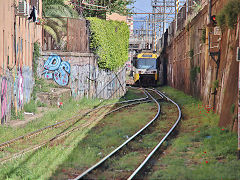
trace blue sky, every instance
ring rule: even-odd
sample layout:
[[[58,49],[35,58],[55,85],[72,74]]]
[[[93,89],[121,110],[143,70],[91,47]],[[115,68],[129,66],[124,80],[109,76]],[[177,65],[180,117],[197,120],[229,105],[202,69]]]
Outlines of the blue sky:
[[[152,12],[151,0],[134,0],[136,1],[133,5],[134,9],[132,10],[137,13],[143,13],[148,12],[148,13]],[[141,28],[141,27],[143,24],[144,23],[134,22],[134,29],[138,29]],[[148,15],[134,15],[134,19],[139,19],[141,17],[145,17]]]
[[[137,12],[145,12],[143,11],[147,12],[151,12],[152,10],[151,4],[151,0],[135,0],[137,1],[133,4],[134,8],[134,11]]]

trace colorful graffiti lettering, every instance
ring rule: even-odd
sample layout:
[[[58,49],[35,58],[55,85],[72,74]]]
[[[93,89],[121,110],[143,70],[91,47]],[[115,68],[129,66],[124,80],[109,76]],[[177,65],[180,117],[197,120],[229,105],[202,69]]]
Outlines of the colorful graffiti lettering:
[[[1,87],[1,124],[5,123],[6,122],[7,108],[7,79],[4,77],[3,76]]]
[[[23,83],[23,78],[21,70],[18,72],[18,104],[20,108],[23,104],[23,87],[24,81]]]
[[[70,64],[66,61],[62,61],[62,59],[57,55],[51,55],[44,64],[44,69],[45,69],[43,73],[44,73],[44,77],[47,79],[54,79],[57,84],[61,86],[65,86],[68,85],[69,79],[69,75],[71,71],[71,69]]]

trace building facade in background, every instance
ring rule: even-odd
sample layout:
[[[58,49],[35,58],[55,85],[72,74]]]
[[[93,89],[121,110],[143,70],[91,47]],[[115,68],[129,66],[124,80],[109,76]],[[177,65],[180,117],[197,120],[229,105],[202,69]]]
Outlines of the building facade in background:
[[[37,15],[38,19],[42,17],[42,0],[11,0],[5,1],[1,0],[0,3],[0,84],[1,96],[0,107],[1,111],[0,115],[1,119],[1,124],[4,124],[10,116],[11,112],[11,109],[15,109],[15,113],[16,112],[22,109],[24,103],[27,103],[30,99],[31,94],[33,87],[33,72],[32,68],[33,62],[33,52],[34,42],[38,42],[42,44],[41,40],[42,34],[42,26],[37,24],[37,22],[33,22],[33,19],[28,20],[34,6],[36,11],[34,15]]]

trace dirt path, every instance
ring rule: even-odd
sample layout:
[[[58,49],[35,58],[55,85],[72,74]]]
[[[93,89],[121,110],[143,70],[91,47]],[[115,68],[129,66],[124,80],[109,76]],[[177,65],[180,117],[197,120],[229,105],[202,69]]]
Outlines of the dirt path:
[[[24,120],[11,120],[7,123],[6,124],[7,126],[14,127],[23,127],[28,123],[32,121],[42,117],[48,112],[57,110],[57,108],[42,107],[38,107],[37,109],[37,113],[36,114],[32,113],[25,113],[24,111]]]

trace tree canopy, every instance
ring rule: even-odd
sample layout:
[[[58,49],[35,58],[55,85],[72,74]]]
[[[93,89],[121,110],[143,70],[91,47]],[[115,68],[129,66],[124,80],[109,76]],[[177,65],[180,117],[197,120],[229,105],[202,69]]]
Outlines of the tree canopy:
[[[73,7],[65,4],[65,0],[43,0],[43,16],[45,17],[43,26],[44,30],[50,34],[55,41],[55,42],[57,46],[61,46],[62,43],[64,43],[62,37],[63,39],[63,34],[66,33],[66,28],[67,20],[65,17],[79,18],[79,15],[76,10],[73,9]]]
[[[72,4],[73,4],[80,15],[86,17],[102,17],[102,18],[106,17],[106,12],[111,13],[115,12],[123,15],[127,15],[131,10],[132,9],[127,6],[131,5],[134,1],[132,0],[71,0]],[[106,9],[100,8],[102,7],[106,7]]]

